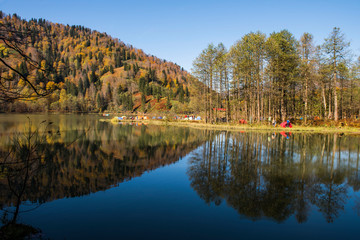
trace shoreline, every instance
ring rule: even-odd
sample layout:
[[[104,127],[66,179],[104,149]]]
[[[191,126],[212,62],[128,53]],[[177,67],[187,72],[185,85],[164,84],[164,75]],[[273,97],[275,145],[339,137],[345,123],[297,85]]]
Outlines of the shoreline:
[[[315,133],[343,133],[355,135],[360,135],[360,128],[350,127],[331,127],[309,126],[296,126],[296,125],[291,128],[274,127],[270,125],[247,125],[231,124],[223,123],[213,124],[201,122],[189,121],[180,121],[158,120],[127,120],[115,121],[111,119],[100,119],[100,121],[108,121],[115,124],[120,122],[127,123],[137,123],[153,125],[158,125],[186,127],[190,127],[200,129],[220,130],[235,131],[255,131],[278,132],[283,132],[281,131],[290,132]]]

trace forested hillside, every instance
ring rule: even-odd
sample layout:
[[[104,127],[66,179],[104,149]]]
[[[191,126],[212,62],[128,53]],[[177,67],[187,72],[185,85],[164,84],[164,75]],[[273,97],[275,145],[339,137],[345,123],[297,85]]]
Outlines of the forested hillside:
[[[304,33],[299,40],[287,30],[272,33],[268,36],[260,32],[253,32],[245,35],[227,50],[223,44],[216,45],[210,44],[194,61],[193,73],[196,79],[178,65],[148,54],[106,34],[80,26],[72,26],[52,23],[42,19],[25,21],[16,15],[5,15],[0,12],[1,21],[0,58],[1,62],[0,69],[1,82],[0,87],[0,112],[56,111],[67,112],[104,112],[150,113],[163,112],[204,114],[206,122],[235,121],[243,118],[250,122],[259,122],[266,119],[303,119],[305,124],[308,119],[329,119],[337,121],[341,119],[358,118],[360,114],[360,58],[352,56],[347,40],[339,28],[334,28],[321,45],[315,46],[312,33]]]
[[[53,111],[92,112],[112,111],[116,112],[125,111],[132,112],[171,111],[183,111],[189,108],[191,86],[196,86],[189,83],[194,81],[189,74],[178,65],[148,54],[106,34],[80,26],[71,26],[54,23],[41,19],[24,20],[15,14],[11,16],[0,12],[1,30],[0,52],[1,62],[0,68],[1,80],[1,92],[0,111],[11,112]]]

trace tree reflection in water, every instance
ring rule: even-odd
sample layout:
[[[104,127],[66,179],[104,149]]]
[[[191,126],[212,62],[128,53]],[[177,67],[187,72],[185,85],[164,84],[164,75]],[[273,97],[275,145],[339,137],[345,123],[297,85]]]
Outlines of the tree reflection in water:
[[[21,194],[17,196],[10,189],[4,169],[0,171],[0,207],[3,212],[19,202],[23,208],[24,202],[36,205],[57,199],[80,196],[107,189],[157,168],[174,163],[188,154],[189,165],[187,171],[191,186],[206,203],[219,205],[225,202],[241,215],[253,220],[268,218],[280,223],[293,215],[300,224],[307,221],[314,207],[322,213],[327,222],[331,222],[341,215],[350,195],[349,190],[350,186],[354,191],[360,190],[359,165],[359,137],[321,134],[295,134],[285,133],[279,134],[250,132],[246,133],[225,132],[176,127],[115,125],[98,121],[85,121],[81,118],[68,118],[60,116],[56,125],[62,135],[47,139],[42,145],[43,151],[37,159],[43,159],[45,164],[32,175]],[[17,128],[15,123],[2,130],[0,152],[4,155],[11,143],[7,141],[10,130]],[[355,200],[355,210],[360,212],[360,200]],[[90,131],[83,133],[91,125]]]
[[[115,126],[105,122],[98,121],[94,127],[88,131],[72,129],[68,130],[60,124],[61,134],[51,138],[47,138],[39,144],[33,163],[26,169],[35,170],[27,178],[26,171],[18,171],[16,176],[12,173],[10,183],[7,179],[8,170],[12,163],[5,160],[9,147],[13,147],[10,141],[0,147],[1,161],[0,178],[0,207],[5,213],[14,207],[16,208],[13,218],[15,223],[19,210],[19,206],[25,202],[34,206],[57,199],[80,196],[107,189],[122,182],[141,175],[145,172],[173,163],[177,161],[204,142],[207,135],[202,131],[193,130],[185,128],[152,126]],[[12,191],[20,188],[20,193]]]
[[[193,153],[189,162],[188,173],[192,187],[207,204],[213,203],[218,206],[224,200],[228,205],[237,210],[239,214],[253,220],[258,220],[264,218],[270,218],[277,222],[282,222],[294,215],[298,222],[302,223],[307,221],[310,213],[310,209],[313,205],[321,212],[327,222],[332,222],[341,214],[348,199],[348,188],[352,187],[354,191],[359,191],[359,138],[334,134],[289,134],[285,137],[269,133],[258,133],[254,132],[246,133],[209,132],[209,140]]]
[[[8,151],[4,150],[0,151],[1,160],[0,161],[0,166],[1,180],[6,180],[9,193],[13,197],[14,201],[9,208],[5,207],[2,219],[2,225],[0,229],[0,238],[5,239],[21,239],[31,234],[37,234],[41,232],[40,230],[36,229],[29,225],[18,224],[17,221],[20,210],[20,206],[23,200],[23,196],[25,192],[31,185],[33,179],[46,164],[53,158],[47,147],[47,140],[52,138],[53,132],[49,127],[52,123],[41,122],[34,130],[29,118],[28,128],[24,134],[16,133],[11,139],[11,143],[8,148]],[[1,207],[3,207],[3,203],[1,203]]]

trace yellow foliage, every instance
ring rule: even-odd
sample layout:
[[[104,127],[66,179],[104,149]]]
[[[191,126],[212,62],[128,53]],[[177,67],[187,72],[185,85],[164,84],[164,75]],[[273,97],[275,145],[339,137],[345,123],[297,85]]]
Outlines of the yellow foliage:
[[[46,86],[46,90],[50,91],[56,88],[56,83],[52,82],[53,81],[49,81]]]
[[[64,69],[65,69],[65,64],[63,62],[59,62],[57,66],[57,69],[58,73]]]
[[[104,66],[108,66],[111,65],[111,59],[106,57],[105,59],[104,57],[103,63],[104,61]]]
[[[45,69],[46,67],[46,62],[47,61],[43,60],[41,62],[41,69]]]
[[[6,57],[8,54],[8,49],[2,44],[0,44],[0,52],[2,52],[2,54]]]
[[[58,82],[58,86],[61,90],[62,89],[65,87],[65,84],[61,82],[59,84]]]
[[[65,89],[62,89],[60,93],[60,96],[59,103],[64,103],[65,102],[67,98],[66,91]]]
[[[19,88],[20,87],[24,87],[26,84],[24,80],[22,79],[20,79],[18,83]]]

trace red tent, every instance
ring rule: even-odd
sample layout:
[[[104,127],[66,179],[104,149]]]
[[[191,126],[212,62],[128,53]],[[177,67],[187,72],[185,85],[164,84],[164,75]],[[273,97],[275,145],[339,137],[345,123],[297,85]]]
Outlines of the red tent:
[[[292,128],[292,124],[289,122],[288,126],[286,120],[284,123],[283,121],[280,125],[281,127],[286,128],[287,127]]]
[[[238,121],[240,122],[238,123],[243,124],[247,124],[247,122],[243,119],[242,119]]]

